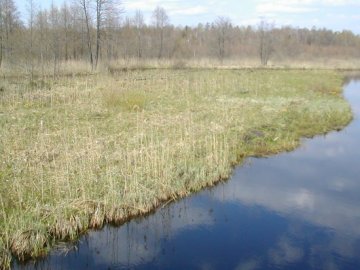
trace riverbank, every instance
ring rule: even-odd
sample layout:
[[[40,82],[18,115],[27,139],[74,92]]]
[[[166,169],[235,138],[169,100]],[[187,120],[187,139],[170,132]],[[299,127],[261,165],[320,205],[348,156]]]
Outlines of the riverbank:
[[[153,70],[118,72],[112,75],[97,74],[92,76],[62,78],[54,81],[5,81],[0,91],[0,136],[1,140],[0,157],[0,210],[1,215],[0,262],[3,266],[9,266],[12,256],[23,260],[44,255],[55,242],[73,240],[90,228],[101,228],[105,222],[122,223],[130,217],[146,213],[165,202],[177,199],[229,177],[233,166],[249,156],[264,156],[293,149],[298,146],[301,137],[315,135],[344,127],[352,118],[350,107],[342,96],[342,76],[334,71],[274,70],[181,70]]]

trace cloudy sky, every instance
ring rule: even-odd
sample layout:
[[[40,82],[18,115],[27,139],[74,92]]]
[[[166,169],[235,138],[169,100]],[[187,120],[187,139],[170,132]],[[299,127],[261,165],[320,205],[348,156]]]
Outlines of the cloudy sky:
[[[147,22],[150,22],[151,13],[156,6],[161,6],[166,9],[172,24],[177,25],[195,25],[200,22],[202,23],[211,22],[218,16],[226,16],[230,18],[234,24],[243,25],[255,25],[259,22],[260,18],[265,18],[278,26],[287,25],[291,25],[297,27],[306,27],[311,28],[312,26],[329,28],[335,30],[349,29],[360,35],[360,0],[220,0],[122,0],[122,6],[125,11],[124,16],[132,16],[135,10],[139,9],[144,12]],[[46,8],[53,2],[49,0],[36,0],[39,6]],[[25,13],[25,6],[26,0],[16,0],[22,13]],[[65,0],[53,0],[55,4],[60,4]]]

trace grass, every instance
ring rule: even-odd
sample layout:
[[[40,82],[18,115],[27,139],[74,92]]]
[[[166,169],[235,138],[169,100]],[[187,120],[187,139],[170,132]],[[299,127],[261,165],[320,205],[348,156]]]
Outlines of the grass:
[[[334,71],[269,70],[172,70],[171,69],[120,72],[113,75],[98,74],[81,77],[64,77],[57,80],[29,82],[15,78],[1,81],[0,104],[0,223],[0,264],[3,268],[9,267],[13,257],[24,260],[45,255],[56,242],[73,240],[91,228],[101,228],[105,222],[122,223],[131,217],[147,213],[164,202],[182,197],[229,177],[233,166],[240,163],[248,156],[264,156],[293,149],[299,145],[300,138],[342,128],[352,119],[350,107],[342,97],[342,76]]]
[[[305,57],[287,58],[279,57],[274,55],[269,61],[267,66],[262,66],[259,57],[255,56],[249,57],[232,57],[221,60],[217,58],[167,59],[169,58],[159,59],[147,59],[129,58],[100,62],[96,70],[92,70],[88,61],[82,60],[59,61],[58,71],[55,77],[74,76],[82,76],[108,73],[112,75],[116,75],[125,71],[157,69],[170,69],[174,70],[193,69],[247,69],[251,68],[262,69],[280,69],[284,70],[295,69],[306,69],[310,70],[315,69],[357,71],[360,69],[360,60],[356,58],[342,57]],[[0,77],[13,77],[15,78],[24,77],[30,78],[29,66],[4,62],[0,70]],[[42,66],[34,66],[33,73],[34,78],[54,78],[53,67],[53,61],[48,61]]]

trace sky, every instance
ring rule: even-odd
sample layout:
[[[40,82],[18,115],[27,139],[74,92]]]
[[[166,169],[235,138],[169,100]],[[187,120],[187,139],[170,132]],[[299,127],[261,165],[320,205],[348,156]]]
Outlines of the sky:
[[[166,10],[172,24],[185,26],[186,25],[193,26],[199,23],[213,22],[219,16],[224,16],[229,18],[234,25],[257,25],[261,19],[265,19],[279,27],[290,25],[294,27],[320,28],[324,27],[335,31],[350,30],[357,34],[360,34],[360,0],[220,0],[122,0],[121,5],[124,10],[123,18],[127,16],[132,17],[136,10],[141,10],[144,14],[147,23],[151,23],[151,13],[157,6],[161,6]],[[48,8],[53,1],[55,5],[60,5],[65,1],[71,2],[73,0],[34,0],[40,8]],[[26,0],[15,0],[23,18],[26,14]]]

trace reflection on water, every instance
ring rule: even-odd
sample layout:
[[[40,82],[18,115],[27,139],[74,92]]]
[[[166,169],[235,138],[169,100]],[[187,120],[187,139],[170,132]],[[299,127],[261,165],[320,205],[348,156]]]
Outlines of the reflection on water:
[[[101,231],[93,232],[82,238],[76,249],[68,252],[66,256],[57,251],[35,265],[15,266],[24,269],[211,269],[235,269],[244,270],[269,269],[360,269],[360,156],[359,152],[360,124],[360,82],[353,81],[346,86],[346,97],[351,102],[355,116],[353,123],[343,131],[305,140],[301,148],[291,153],[286,153],[266,159],[249,159],[246,165],[235,170],[232,179],[216,187],[158,210],[155,214],[143,219],[137,219],[118,228],[108,226]]]

